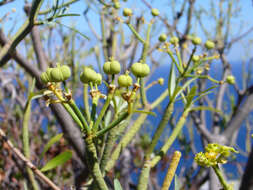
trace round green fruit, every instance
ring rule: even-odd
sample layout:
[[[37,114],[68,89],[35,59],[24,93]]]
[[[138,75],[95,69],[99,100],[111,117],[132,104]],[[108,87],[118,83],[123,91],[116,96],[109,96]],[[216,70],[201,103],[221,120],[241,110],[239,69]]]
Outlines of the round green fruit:
[[[192,43],[195,45],[200,45],[202,41],[201,38],[197,37],[195,37],[192,39]]]
[[[128,87],[132,85],[132,80],[131,76],[130,76],[126,74],[122,75],[121,74],[118,78],[118,83],[120,87]]]
[[[160,13],[158,9],[153,8],[151,11],[151,14],[154,16],[158,16]]]
[[[60,69],[62,73],[64,80],[67,80],[71,75],[71,71],[69,67],[65,65],[64,65],[60,67]]]
[[[60,68],[58,67],[54,68],[53,68],[51,72],[51,76],[52,82],[60,82],[64,80],[64,78]]]
[[[170,38],[170,43],[174,45],[177,45],[179,42],[179,38],[175,36],[174,36]]]
[[[198,62],[200,59],[201,58],[197,55],[193,55],[192,60],[194,62]]]
[[[146,64],[142,64],[142,76],[140,77],[147,77],[145,76],[149,75],[150,71],[150,69],[148,65]]]
[[[132,10],[128,8],[124,8],[123,11],[123,16],[127,17],[132,15]]]
[[[110,65],[110,70],[111,74],[118,74],[120,72],[121,68],[120,63],[117,61],[113,60]]]
[[[110,69],[111,65],[110,67],[111,63],[112,62],[108,61],[104,63],[103,68],[103,69],[106,74],[110,74]]]
[[[146,76],[150,73],[150,69],[148,65],[147,64],[143,64],[139,62],[135,63],[134,63],[131,68],[132,73],[137,77],[144,77]]]
[[[205,43],[205,47],[209,50],[209,49],[213,49],[215,47],[215,43],[209,40],[208,39]]]
[[[40,76],[41,81],[45,84],[48,84],[46,83],[50,82],[50,78],[48,76],[46,72],[43,72]]]
[[[165,34],[161,34],[159,37],[159,41],[161,42],[165,42],[167,38],[167,35]]]

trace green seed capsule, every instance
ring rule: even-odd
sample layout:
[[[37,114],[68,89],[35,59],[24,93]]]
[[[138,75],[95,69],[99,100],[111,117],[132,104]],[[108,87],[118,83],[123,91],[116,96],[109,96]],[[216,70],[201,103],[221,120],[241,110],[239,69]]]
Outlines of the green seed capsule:
[[[51,76],[52,82],[60,82],[64,80],[64,78],[60,68],[56,67],[58,68],[53,68],[51,72]]]
[[[131,70],[133,74],[137,77],[141,77],[142,73],[142,63],[137,62],[135,63],[131,66]]]
[[[106,74],[110,74],[110,69],[111,65],[110,67],[111,63],[112,62],[108,61],[104,63],[103,68],[103,69]]]
[[[229,84],[235,84],[235,77],[232,75],[228,75],[226,79],[226,82]]]
[[[192,39],[192,43],[195,45],[197,45],[201,44],[202,41],[201,38],[197,37],[195,37]]]
[[[214,42],[213,42],[209,40],[208,39],[205,43],[205,47],[209,50],[209,49],[213,49],[215,46]]]
[[[102,75],[99,73],[96,74],[96,79],[95,84],[100,85],[102,82]]]
[[[49,79],[49,82],[53,82],[51,76],[51,71],[54,69],[52,68],[47,68],[46,73]]]
[[[50,82],[50,80],[46,72],[43,72],[40,76],[41,81],[45,84],[48,84],[46,83]]]
[[[159,37],[159,41],[162,42],[166,41],[167,37],[167,35],[165,34],[161,34]]]
[[[201,58],[197,55],[193,55],[192,60],[194,62],[198,62],[200,59]]]
[[[118,74],[120,72],[121,68],[120,63],[119,62],[114,60],[114,61],[111,62],[110,67],[110,73],[113,74]]]
[[[151,14],[154,16],[158,16],[160,13],[158,9],[153,8],[151,11]]]
[[[124,8],[123,11],[123,16],[127,17],[132,15],[132,10],[128,8]]]
[[[129,75],[125,74],[120,76],[119,75],[118,82],[119,86],[122,87],[128,87],[132,85],[132,79]]]
[[[67,80],[71,75],[71,71],[69,67],[65,65],[64,65],[60,67],[60,69],[62,73],[64,80]]]
[[[96,75],[96,72],[92,69],[88,67],[84,67],[83,71],[80,76],[80,79],[82,83],[89,84],[87,83],[92,82],[96,80],[96,76],[93,75]]]
[[[117,9],[121,8],[120,7],[120,3],[119,2],[115,2],[114,4],[114,8]]]
[[[145,76],[149,75],[150,71],[150,69],[148,65],[146,64],[142,64],[142,76],[140,77],[147,77]]]
[[[150,73],[150,69],[148,65],[147,64],[143,64],[138,62],[136,63],[134,63],[131,68],[132,73],[137,77],[145,77]]]

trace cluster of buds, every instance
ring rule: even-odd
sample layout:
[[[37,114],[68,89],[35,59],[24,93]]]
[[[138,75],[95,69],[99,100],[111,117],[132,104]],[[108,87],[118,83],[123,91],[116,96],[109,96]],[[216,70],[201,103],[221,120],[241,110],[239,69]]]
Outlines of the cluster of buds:
[[[58,64],[56,68],[47,68],[46,72],[43,72],[40,77],[41,81],[45,84],[47,84],[49,82],[61,82],[67,80],[71,75],[71,71],[69,67],[65,65],[61,66]]]
[[[205,148],[205,152],[200,152],[197,154],[196,155],[194,159],[197,164],[201,166],[212,167],[210,166],[215,166],[219,164],[223,164],[227,163],[228,158],[231,154],[232,153],[239,153],[234,148],[217,144],[213,143],[215,144],[208,144]]]

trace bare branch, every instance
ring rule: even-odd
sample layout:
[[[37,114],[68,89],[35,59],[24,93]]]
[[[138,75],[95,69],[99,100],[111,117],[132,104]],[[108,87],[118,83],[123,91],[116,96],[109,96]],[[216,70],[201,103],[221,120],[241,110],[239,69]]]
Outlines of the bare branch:
[[[11,142],[8,139],[6,135],[2,129],[0,129],[0,136],[2,141],[5,142],[18,158],[22,160],[25,164],[28,167],[43,181],[47,184],[54,190],[59,190],[61,189],[57,186],[48,178],[34,165],[33,165],[31,161],[26,158],[20,151],[19,149],[15,148]]]

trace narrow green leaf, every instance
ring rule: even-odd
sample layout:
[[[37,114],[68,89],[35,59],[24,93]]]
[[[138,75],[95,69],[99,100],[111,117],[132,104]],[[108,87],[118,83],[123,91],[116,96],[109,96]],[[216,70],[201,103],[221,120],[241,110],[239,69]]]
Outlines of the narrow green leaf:
[[[89,37],[88,37],[82,33],[78,30],[73,27],[68,26],[57,21],[51,21],[65,27],[79,34],[83,37],[89,40]]]
[[[192,78],[186,82],[184,84],[182,87],[180,86],[177,87],[173,94],[173,97],[175,97],[175,100],[177,96],[188,87],[191,83],[197,79],[196,75],[195,77]]]
[[[63,133],[59,133],[61,134],[58,134],[50,139],[49,141],[45,146],[43,151],[40,156],[40,160],[44,155],[47,151],[48,151],[50,147],[61,139],[63,135]]]
[[[123,190],[120,183],[118,179],[114,179],[114,190]]]
[[[192,103],[197,91],[197,86],[193,86],[190,91],[188,95],[186,97],[187,102],[186,107],[189,107]]]
[[[53,169],[58,166],[63,164],[69,160],[70,158],[71,160],[72,154],[73,153],[69,150],[66,151],[58,155],[51,160],[42,168],[40,170],[43,172]]]
[[[169,76],[168,85],[169,96],[170,98],[173,94],[175,89],[176,83],[176,76],[174,66],[174,64],[171,64],[170,72]]]
[[[55,16],[54,18],[58,18],[70,16],[80,16],[80,14],[70,13],[68,14],[63,14]]]

